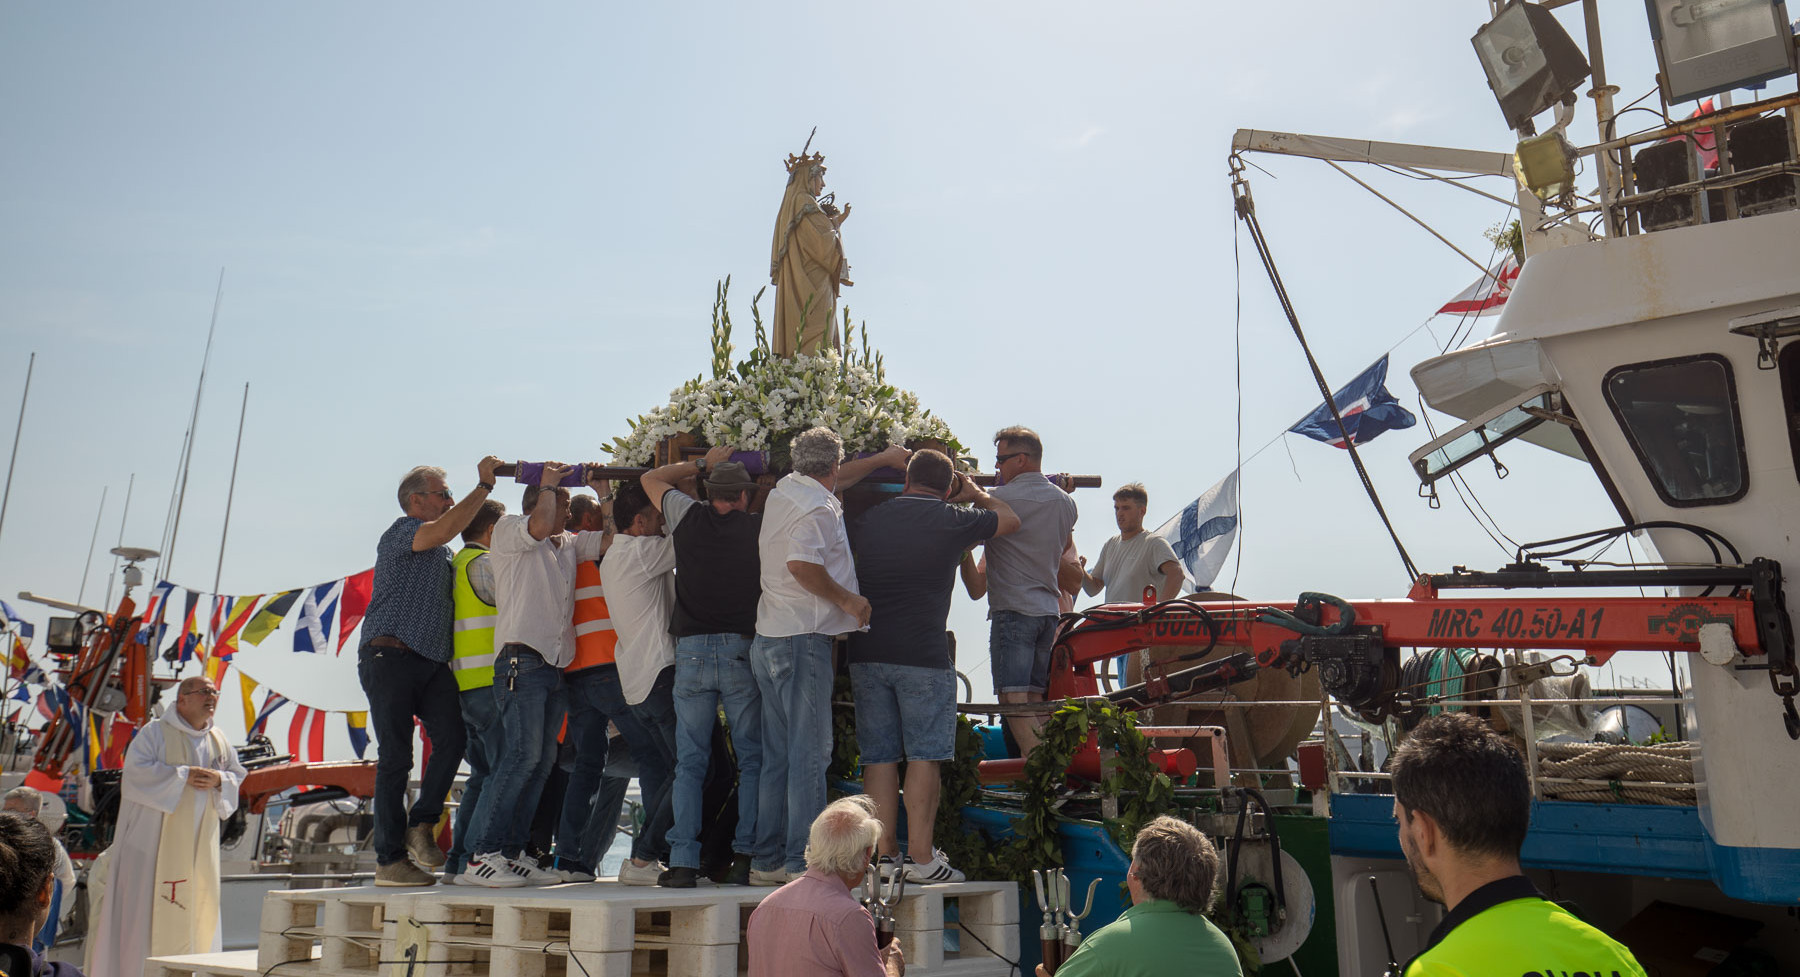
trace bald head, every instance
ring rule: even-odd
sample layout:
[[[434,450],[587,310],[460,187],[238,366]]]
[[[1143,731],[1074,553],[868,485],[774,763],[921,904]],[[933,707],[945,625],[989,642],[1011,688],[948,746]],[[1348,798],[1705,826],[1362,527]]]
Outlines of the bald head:
[[[217,704],[218,692],[212,680],[202,675],[189,677],[181,681],[177,688],[176,712],[193,729],[205,729],[211,725]]]

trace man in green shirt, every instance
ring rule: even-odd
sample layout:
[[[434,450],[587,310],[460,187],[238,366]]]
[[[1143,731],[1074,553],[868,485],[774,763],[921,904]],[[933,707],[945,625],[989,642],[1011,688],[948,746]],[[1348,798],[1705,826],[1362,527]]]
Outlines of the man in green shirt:
[[[1203,915],[1211,899],[1220,859],[1210,840],[1199,829],[1175,818],[1162,815],[1145,826],[1136,837],[1126,881],[1133,903],[1118,919],[1089,936],[1056,971],[1056,977],[1166,977],[1177,974],[1199,977],[1242,977],[1237,956],[1228,938]],[[1037,969],[1037,977],[1049,977],[1041,963]]]
[[[1395,752],[1391,766],[1400,844],[1409,868],[1423,895],[1446,906],[1448,913],[1431,934],[1426,948],[1405,966],[1404,977],[1458,977],[1489,974],[1498,977],[1578,971],[1598,977],[1644,977],[1644,972],[1629,950],[1544,897],[1522,873],[1518,856],[1529,826],[1531,791],[1523,760],[1510,743],[1473,715],[1459,713],[1435,716],[1422,722]]]

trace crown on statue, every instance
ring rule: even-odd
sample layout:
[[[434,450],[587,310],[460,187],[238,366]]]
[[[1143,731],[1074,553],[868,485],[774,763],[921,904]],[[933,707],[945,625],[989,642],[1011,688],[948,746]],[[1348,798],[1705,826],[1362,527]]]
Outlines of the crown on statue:
[[[786,161],[786,169],[791,174],[801,167],[821,164],[824,158],[821,152],[808,155],[803,154],[799,155],[790,154]]]

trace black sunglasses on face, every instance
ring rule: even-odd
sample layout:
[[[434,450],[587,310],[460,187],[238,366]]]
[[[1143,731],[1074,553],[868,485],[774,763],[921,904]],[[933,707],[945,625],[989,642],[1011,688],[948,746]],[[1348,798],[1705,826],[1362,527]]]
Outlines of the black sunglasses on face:
[[[996,466],[1002,465],[1011,459],[1028,455],[1028,452],[1014,452],[996,456]]]

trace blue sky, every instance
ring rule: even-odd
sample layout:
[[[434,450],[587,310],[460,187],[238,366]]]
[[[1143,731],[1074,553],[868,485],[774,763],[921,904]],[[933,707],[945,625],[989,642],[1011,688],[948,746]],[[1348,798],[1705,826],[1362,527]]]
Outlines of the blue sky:
[[[1251,453],[1320,400],[1247,242],[1243,256],[1241,389],[1234,380],[1235,241],[1225,157],[1239,126],[1505,151],[1511,143],[1468,42],[1487,4],[1420,1],[1379,5],[1138,3],[660,4],[4,5],[0,18],[0,423],[13,420],[29,351],[39,354],[0,551],[0,590],[75,597],[102,487],[110,487],[99,552],[116,541],[127,476],[138,475],[125,542],[152,547],[160,537],[220,267],[226,283],[173,579],[210,590],[243,383],[251,383],[247,430],[221,590],[260,594],[365,569],[394,510],[393,484],[414,463],[440,464],[466,490],[480,455],[584,460],[705,364],[713,283],[730,274],[743,346],[785,175],[780,163],[816,124],[837,199],[856,206],[844,236],[856,286],[845,293],[900,385],[914,389],[973,446],[1002,425],[1027,422],[1045,435],[1048,467],[1149,484],[1152,525],[1231,471],[1238,445]],[[1449,319],[1412,332],[1475,274],[1461,259],[1320,163],[1260,156],[1251,175],[1262,220],[1326,374],[1339,384],[1395,344],[1391,389],[1416,407],[1406,370],[1449,336]],[[1305,589],[1398,597],[1406,582],[1342,452],[1296,438],[1246,468],[1241,594],[1279,600]],[[1516,539],[1542,538],[1616,521],[1592,477],[1572,462],[1520,447],[1505,485],[1473,468],[1469,481]],[[1428,438],[1423,424],[1370,445],[1367,460],[1422,569],[1498,565],[1503,555],[1453,500],[1434,512],[1417,499],[1404,454]],[[1452,188],[1363,173],[1480,257],[1504,208]],[[243,661],[295,698],[330,709],[355,704],[348,665],[259,652]],[[1614,2],[1604,9],[1609,69],[1627,101],[1650,89],[1654,67],[1641,5]],[[959,598],[960,665],[986,687],[983,609]],[[1077,543],[1092,554],[1113,530],[1107,491],[1082,493]],[[110,560],[95,559],[87,598],[102,596]]]

